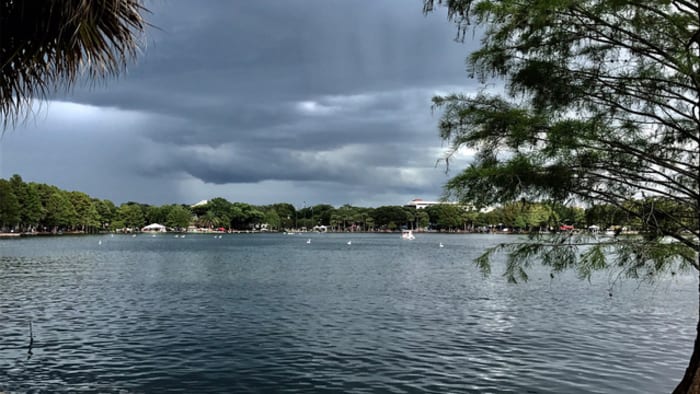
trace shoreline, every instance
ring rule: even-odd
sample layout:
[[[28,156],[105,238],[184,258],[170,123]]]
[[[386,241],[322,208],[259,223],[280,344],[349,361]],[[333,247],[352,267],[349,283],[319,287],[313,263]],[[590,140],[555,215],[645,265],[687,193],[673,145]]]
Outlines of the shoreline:
[[[290,235],[313,234],[395,234],[401,234],[401,231],[358,231],[336,232],[290,231],[248,231],[212,232],[139,232],[134,233],[108,232],[89,233],[78,231],[71,232],[34,232],[14,233],[0,232],[0,239],[13,239],[29,237],[69,236],[84,236],[114,234],[118,235],[149,234],[184,234],[191,235],[230,234],[279,234]],[[506,235],[522,235],[528,233],[501,232],[497,231],[493,232],[480,232],[458,231],[447,232],[429,231],[413,231],[417,234],[431,234],[454,235],[479,234]]]

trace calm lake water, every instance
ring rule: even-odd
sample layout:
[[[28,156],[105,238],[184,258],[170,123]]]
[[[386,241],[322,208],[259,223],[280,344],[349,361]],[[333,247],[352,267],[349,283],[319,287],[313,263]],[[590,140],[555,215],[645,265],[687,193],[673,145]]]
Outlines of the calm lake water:
[[[547,270],[535,268],[528,283],[509,286],[502,277],[498,263],[491,277],[483,278],[471,261],[486,246],[512,238],[494,235],[452,235],[418,234],[415,241],[403,241],[398,234],[245,234],[175,238],[171,235],[56,237],[0,241],[0,392],[202,393],[209,392],[363,392],[412,393],[417,392],[608,393],[670,392],[682,375],[691,352],[698,312],[698,281],[691,273],[648,284],[627,280],[613,285],[613,298],[607,294],[612,281],[608,272],[595,276],[590,283],[566,274],[551,280]],[[30,320],[34,338],[28,354]]]

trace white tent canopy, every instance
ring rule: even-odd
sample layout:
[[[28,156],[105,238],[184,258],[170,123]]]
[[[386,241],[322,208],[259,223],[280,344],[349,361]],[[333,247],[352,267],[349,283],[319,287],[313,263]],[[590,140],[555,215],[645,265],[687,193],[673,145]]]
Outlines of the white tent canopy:
[[[165,232],[167,231],[166,226],[156,223],[154,223],[149,225],[142,228],[141,231],[144,232]]]

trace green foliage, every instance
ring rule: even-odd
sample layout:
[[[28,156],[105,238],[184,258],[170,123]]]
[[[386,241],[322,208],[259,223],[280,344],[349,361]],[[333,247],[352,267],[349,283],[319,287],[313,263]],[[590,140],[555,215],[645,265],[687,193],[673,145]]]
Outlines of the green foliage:
[[[55,189],[49,196],[46,205],[46,209],[47,213],[45,222],[49,228],[55,229],[72,227],[73,225],[77,223],[78,215],[73,205],[70,200],[68,193]]]
[[[372,215],[376,226],[381,227],[388,227],[391,231],[402,225],[406,224],[408,219],[404,210],[403,207],[395,206],[381,206],[374,209],[371,215]]]
[[[19,216],[20,217],[16,218],[16,223],[20,225],[20,229],[22,228],[24,223],[27,216],[26,208],[25,207],[25,203],[28,199],[29,195],[28,186],[24,183],[22,179],[18,174],[15,174],[10,177],[9,182],[10,187],[15,197],[18,204]]]
[[[0,227],[4,227],[8,226],[12,227],[20,221],[20,205],[12,189],[11,183],[3,179],[0,179]]]
[[[265,217],[265,213],[261,210],[247,203],[236,202],[231,205],[229,212],[231,219],[231,224],[234,229],[242,230],[253,229],[258,224],[262,223]]]
[[[3,21],[0,25],[0,105],[0,113],[3,125],[12,124],[25,111],[31,112],[30,100],[47,96],[56,89],[72,85],[86,76],[93,80],[115,76],[125,68],[128,58],[135,56],[138,50],[138,36],[147,25],[143,15],[146,11],[140,0],[131,0],[74,2],[61,0],[48,0],[37,2],[3,0],[0,4],[0,12]]]
[[[115,220],[117,212],[117,209],[113,202],[107,200],[103,200],[95,199],[93,200],[100,218],[102,228],[109,228],[113,220]]]
[[[37,227],[45,215],[45,210],[41,203],[41,199],[36,184],[26,184],[26,199],[22,201],[22,220],[23,228],[33,228]]]
[[[206,206],[208,210],[212,214],[217,218],[216,223],[227,228],[230,227],[231,219],[230,212],[232,204],[224,198],[218,197],[212,199],[208,202]]]
[[[676,241],[664,240],[646,240],[641,237],[632,237],[623,240],[607,237],[596,239],[588,234],[557,233],[544,235],[534,235],[529,242],[504,243],[487,250],[475,261],[484,274],[489,274],[491,269],[490,260],[498,253],[507,253],[507,261],[504,275],[510,283],[527,280],[527,268],[534,263],[540,263],[551,268],[552,275],[568,269],[574,269],[581,279],[589,279],[594,271],[613,268],[620,275],[630,278],[651,281],[663,274],[680,272],[694,268],[696,261],[696,253],[693,247]]]
[[[503,95],[491,90],[472,95],[453,94],[433,98],[434,109],[440,111],[439,134],[451,146],[445,159],[464,147],[476,150],[475,160],[446,184],[446,196],[477,207],[502,206],[476,220],[507,222],[531,230],[544,224],[598,225],[603,228],[626,225],[639,231],[639,236],[607,239],[560,233],[545,241],[536,237],[527,242],[495,249],[476,260],[483,271],[492,252],[507,251],[506,275],[511,282],[527,279],[526,268],[537,260],[557,271],[572,268],[584,279],[597,269],[612,268],[630,277],[651,278],[662,272],[690,266],[698,269],[700,178],[700,120],[697,109],[700,31],[696,5],[688,6],[673,2],[641,1],[585,1],[557,0],[526,2],[515,0],[424,0],[426,12],[432,10],[436,3],[445,5],[462,38],[468,23],[484,32],[480,48],[468,56],[468,72],[482,83],[505,82]],[[570,206],[572,202],[592,207],[585,212]]]
[[[280,219],[279,227],[290,229],[294,227],[294,222],[297,212],[293,205],[288,203],[279,203],[277,204],[272,204],[269,208],[274,210],[277,214]]]
[[[164,224],[169,227],[177,229],[186,229],[189,225],[192,219],[192,215],[191,211],[187,208],[181,205],[171,205],[168,211],[166,219]]]
[[[326,204],[319,204],[312,207],[313,209],[314,218],[318,218],[317,223],[321,222],[319,223],[327,226],[331,224],[331,216],[334,210],[333,206]]]
[[[439,204],[428,207],[424,209],[429,216],[432,227],[433,227],[439,230],[445,230],[445,231],[460,227],[462,223],[462,218],[461,216],[463,212],[461,208],[452,204]]]
[[[429,226],[430,222],[430,217],[426,211],[424,210],[417,210],[416,214],[415,214],[417,225],[420,228],[426,228]]]
[[[67,194],[75,211],[76,215],[74,224],[78,225],[82,231],[91,231],[89,230],[100,226],[101,218],[93,200],[86,194],[81,192],[74,191]]]
[[[155,223],[164,224],[167,218],[170,208],[169,206],[154,206],[146,205],[148,206],[143,206],[142,210],[144,213],[145,222],[148,224]]]
[[[282,203],[259,207],[244,203],[231,203],[222,198],[212,199],[208,204],[192,208],[181,205],[153,206],[131,202],[123,204],[119,209],[110,201],[93,198],[82,192],[68,192],[49,185],[23,182],[17,174],[9,180],[0,182],[5,194],[19,190],[25,197],[24,201],[10,196],[0,199],[0,205],[6,207],[0,219],[11,220],[4,226],[19,231],[43,230],[88,232],[129,228],[137,229],[146,224],[155,222],[182,229],[193,223],[207,228],[228,227],[244,230],[258,228],[265,222],[269,229],[293,228],[294,223],[310,229],[317,224],[331,225],[333,231],[361,231],[394,230],[401,228],[428,228],[431,222],[434,229],[480,231],[484,226],[497,229],[506,227],[524,232],[545,230],[563,223],[574,224],[578,229],[590,224],[619,228],[626,225],[629,229],[642,230],[645,237],[657,236],[661,233],[644,229],[657,228],[659,223],[670,223],[682,214],[686,215],[685,222],[692,222],[692,217],[672,200],[656,199],[634,200],[627,202],[623,209],[609,205],[597,205],[587,210],[565,206],[561,204],[520,201],[497,207],[486,213],[451,204],[442,204],[425,210],[396,206],[369,208],[346,205],[337,208],[324,204],[304,208],[296,212],[290,203]],[[641,210],[654,213],[643,221],[627,211]]]
[[[272,209],[270,209],[265,212],[264,221],[264,222],[268,224],[268,229],[273,230],[277,230],[280,228],[281,224],[281,219],[279,215],[276,210]]]
[[[125,226],[134,229],[139,229],[145,225],[145,217],[143,212],[142,207],[135,203],[125,203],[120,206],[118,210],[118,216]]]
[[[202,215],[198,216],[196,223],[199,227],[207,229],[212,229],[221,225],[223,225],[222,220],[216,215],[211,208]]]

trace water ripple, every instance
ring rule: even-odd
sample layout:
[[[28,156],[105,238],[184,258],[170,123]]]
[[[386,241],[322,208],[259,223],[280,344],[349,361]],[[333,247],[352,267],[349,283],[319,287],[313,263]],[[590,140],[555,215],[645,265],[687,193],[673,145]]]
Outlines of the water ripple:
[[[498,276],[483,279],[470,260],[498,237],[426,235],[407,243],[392,235],[315,235],[312,245],[290,236],[240,234],[215,241],[207,237],[191,236],[184,240],[167,237],[65,237],[0,241],[0,392],[148,393],[153,392],[283,392],[434,393],[457,392],[542,393],[606,393],[669,392],[682,374],[690,354],[697,317],[697,279],[680,275],[649,286],[630,282],[617,285],[614,298],[609,298],[607,274],[597,275],[589,284],[566,274],[551,281],[546,271],[535,269],[530,282],[513,287]],[[29,321],[34,331],[30,350]],[[352,250],[344,243],[352,236]],[[434,247],[441,241],[449,247]]]

